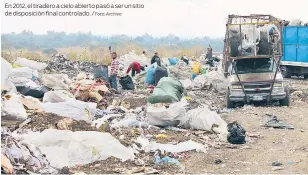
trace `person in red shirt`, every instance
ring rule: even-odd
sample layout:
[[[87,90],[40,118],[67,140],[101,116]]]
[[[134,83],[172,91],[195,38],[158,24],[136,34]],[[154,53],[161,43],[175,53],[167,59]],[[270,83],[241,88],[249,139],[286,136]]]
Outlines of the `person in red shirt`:
[[[142,66],[137,62],[132,62],[128,68],[126,72],[127,75],[132,69],[131,77],[132,76],[133,78],[135,75],[136,74],[140,73],[140,72],[145,70],[143,66]]]

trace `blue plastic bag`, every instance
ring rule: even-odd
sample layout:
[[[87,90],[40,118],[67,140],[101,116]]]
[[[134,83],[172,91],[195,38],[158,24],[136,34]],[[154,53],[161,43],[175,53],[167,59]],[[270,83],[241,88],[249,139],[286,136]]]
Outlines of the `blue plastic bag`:
[[[156,68],[153,64],[152,66],[148,68],[146,75],[145,83],[147,84],[154,85],[155,83],[155,72]]]
[[[176,65],[177,64],[179,60],[176,58],[168,58],[168,59],[170,63],[170,65]]]

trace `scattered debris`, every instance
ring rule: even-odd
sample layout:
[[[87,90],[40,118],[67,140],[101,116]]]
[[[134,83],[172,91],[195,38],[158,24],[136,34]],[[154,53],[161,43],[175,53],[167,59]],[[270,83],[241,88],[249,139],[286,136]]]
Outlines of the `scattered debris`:
[[[294,127],[288,124],[284,123],[277,118],[277,116],[269,115],[268,114],[266,115],[270,117],[270,119],[262,126],[267,127],[269,127],[281,129],[294,129]]]
[[[277,161],[276,161],[272,163],[272,166],[281,166],[283,164]]]

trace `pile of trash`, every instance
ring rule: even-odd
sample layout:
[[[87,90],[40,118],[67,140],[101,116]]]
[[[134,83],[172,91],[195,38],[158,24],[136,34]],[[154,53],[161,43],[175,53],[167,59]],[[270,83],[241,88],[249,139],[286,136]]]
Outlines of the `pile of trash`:
[[[95,67],[98,66],[96,63],[92,62],[76,61],[72,61],[68,59],[63,55],[55,55],[48,60],[48,64],[46,68],[46,71],[53,72],[62,73],[68,75],[69,77],[73,77],[79,73],[81,72],[88,73],[92,73]]]
[[[206,87],[214,89],[219,92],[223,92],[225,83],[223,75],[214,70],[197,76],[192,82],[191,66],[179,61],[175,66],[161,67],[155,64],[150,66],[146,71],[137,75],[124,83],[129,83],[135,88],[124,90],[119,94],[114,92],[104,78],[92,78],[95,71],[92,64],[72,62],[58,55],[42,69],[33,65],[42,65],[37,62],[30,67],[25,66],[19,62],[19,67],[14,67],[2,57],[2,104],[2,125],[8,126],[14,133],[1,132],[11,138],[18,148],[23,149],[22,144],[27,144],[28,153],[22,156],[28,155],[37,158],[35,164],[26,162],[22,167],[15,168],[21,164],[15,159],[18,155],[7,152],[5,154],[11,161],[15,170],[24,169],[31,172],[53,174],[63,173],[63,168],[74,169],[78,166],[101,161],[107,161],[112,157],[122,161],[130,162],[137,166],[144,166],[152,161],[155,165],[172,164],[181,170],[185,169],[178,159],[173,155],[191,151],[207,153],[211,140],[206,137],[206,132],[215,136],[215,142],[228,142],[229,134],[235,130],[228,130],[228,125],[215,110],[206,105],[189,105],[191,99],[187,95],[187,81],[190,87],[202,89]],[[148,59],[133,52],[121,57],[123,66],[128,66],[128,58],[146,64]],[[184,136],[182,134],[192,134],[188,130],[199,132],[198,139]],[[171,136],[175,133],[186,140]],[[147,158],[147,163],[139,158]],[[51,69],[53,73],[46,73]],[[150,78],[152,83],[147,84]],[[8,146],[8,150],[13,148]]]

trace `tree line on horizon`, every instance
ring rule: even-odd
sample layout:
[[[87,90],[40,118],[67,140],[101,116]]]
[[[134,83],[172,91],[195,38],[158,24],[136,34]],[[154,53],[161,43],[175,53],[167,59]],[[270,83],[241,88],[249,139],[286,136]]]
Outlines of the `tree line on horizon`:
[[[85,47],[93,48],[101,46],[112,46],[113,48],[120,47],[124,44],[129,44],[138,45],[150,51],[160,46],[176,47],[180,49],[184,49],[191,48],[197,46],[201,46],[207,48],[210,44],[214,52],[219,52],[223,50],[223,38],[198,37],[189,39],[184,39],[174,35],[170,34],[168,36],[160,37],[154,37],[148,34],[136,37],[132,37],[125,35],[101,36],[93,35],[89,32],[90,33],[72,33],[48,31],[47,34],[35,34],[31,31],[24,30],[20,33],[14,33],[2,34],[2,50],[6,50],[10,48],[18,49],[39,50],[51,51],[57,48],[78,47]]]

